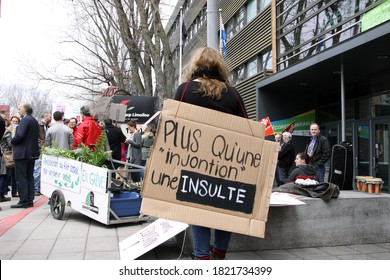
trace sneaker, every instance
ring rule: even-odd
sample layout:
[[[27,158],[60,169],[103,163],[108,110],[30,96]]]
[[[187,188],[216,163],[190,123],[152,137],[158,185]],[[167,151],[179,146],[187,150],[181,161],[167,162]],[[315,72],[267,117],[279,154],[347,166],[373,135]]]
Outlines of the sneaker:
[[[38,196],[42,195],[40,192],[35,192],[35,196]]]
[[[4,202],[9,201],[12,199],[8,197],[0,197],[0,202]]]

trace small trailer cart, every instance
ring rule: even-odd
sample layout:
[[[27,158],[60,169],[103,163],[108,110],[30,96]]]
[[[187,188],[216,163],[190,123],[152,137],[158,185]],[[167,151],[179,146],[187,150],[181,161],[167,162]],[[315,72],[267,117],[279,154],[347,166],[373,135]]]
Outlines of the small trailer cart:
[[[41,179],[41,193],[50,198],[50,205],[51,213],[55,219],[61,219],[65,210],[65,206],[70,206],[75,210],[95,220],[107,225],[112,224],[145,221],[150,219],[150,216],[145,216],[139,213],[142,199],[139,193],[139,187],[130,183],[130,172],[142,172],[144,167],[130,164],[123,162],[118,162],[128,167],[131,166],[131,169],[125,168],[125,170],[112,170],[105,168],[95,166],[71,159],[42,154]],[[115,178],[121,174],[121,181]]]

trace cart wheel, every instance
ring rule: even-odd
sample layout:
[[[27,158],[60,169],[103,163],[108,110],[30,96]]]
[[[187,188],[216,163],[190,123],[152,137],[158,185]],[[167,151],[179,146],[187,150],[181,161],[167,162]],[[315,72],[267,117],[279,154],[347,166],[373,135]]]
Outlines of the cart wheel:
[[[55,190],[52,194],[50,200],[50,207],[52,216],[56,219],[59,220],[61,219],[64,213],[65,209],[65,201],[64,196],[61,191],[57,190]]]

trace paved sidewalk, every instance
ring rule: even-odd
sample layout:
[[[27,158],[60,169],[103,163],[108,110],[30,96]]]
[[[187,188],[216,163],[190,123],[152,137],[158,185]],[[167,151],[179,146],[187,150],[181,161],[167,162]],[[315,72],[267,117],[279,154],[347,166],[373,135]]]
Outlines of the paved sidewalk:
[[[0,260],[7,260],[120,260],[119,242],[146,226],[149,222],[111,225],[107,226],[91,219],[75,211],[70,207],[66,207],[64,216],[62,220],[55,220],[50,213],[50,208],[45,197],[36,197],[36,207],[24,209],[10,209],[11,204],[17,203],[18,199],[14,198],[9,202],[1,202],[0,221]],[[346,246],[306,248],[279,250],[232,252],[228,254],[227,259],[234,260],[335,260],[339,259],[346,260],[390,260],[390,243],[381,243],[377,244],[365,244]],[[179,259],[189,260],[189,256],[180,255],[180,247],[172,239],[163,244],[139,258],[143,260],[169,260]]]

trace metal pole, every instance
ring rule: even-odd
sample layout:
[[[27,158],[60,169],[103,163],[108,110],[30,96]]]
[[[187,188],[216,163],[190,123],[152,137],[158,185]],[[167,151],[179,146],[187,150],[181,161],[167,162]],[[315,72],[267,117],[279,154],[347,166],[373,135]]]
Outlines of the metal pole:
[[[340,72],[341,84],[341,131],[342,141],[344,141],[346,140],[345,131],[345,94],[344,75],[344,66],[342,62],[341,64]]]
[[[207,0],[207,46],[210,47],[217,49],[219,48],[218,45],[218,32],[217,28],[218,24],[218,15],[217,4],[217,0]]]
[[[182,6],[180,6],[180,18],[179,23],[180,21],[179,34],[179,38],[180,42],[179,46],[179,80],[178,84],[181,84],[182,80],[182,54],[183,46],[182,33],[183,19],[182,10]]]

